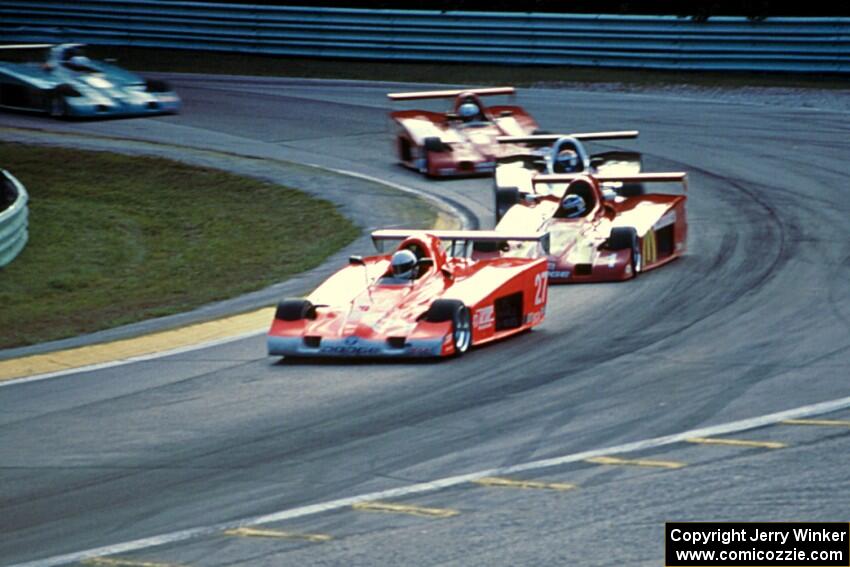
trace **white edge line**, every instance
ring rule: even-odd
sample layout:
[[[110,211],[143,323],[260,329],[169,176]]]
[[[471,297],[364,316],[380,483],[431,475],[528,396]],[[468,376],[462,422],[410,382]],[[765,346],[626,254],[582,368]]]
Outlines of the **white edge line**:
[[[415,195],[427,201],[458,219],[461,223],[462,229],[466,229],[470,226],[467,217],[461,210],[447,202],[427,192],[408,186],[385,180],[369,175],[348,170],[326,167],[310,163],[305,165],[318,169],[361,179],[393,188],[402,192]]]
[[[215,534],[226,530],[272,523],[338,510],[362,502],[402,497],[433,492],[467,483],[487,476],[502,476],[557,466],[599,456],[625,453],[659,447],[681,442],[691,437],[706,437],[750,430],[775,424],[787,419],[809,417],[833,412],[850,407],[850,396],[834,400],[813,404],[765,415],[697,429],[601,449],[586,451],[504,467],[463,474],[397,488],[374,492],[237,520],[182,530],[127,542],[16,564],[8,567],[52,567],[99,557],[131,552]]]
[[[178,348],[106,362],[18,378],[0,381],[0,387],[24,384],[79,373],[83,373],[110,368],[122,365],[155,359],[213,347],[258,335],[266,331],[257,330],[232,336]],[[361,179],[383,185],[406,193],[415,195],[429,202],[438,208],[457,218],[461,223],[463,228],[467,228],[469,224],[465,214],[455,207],[428,193],[417,189],[364,174],[346,170],[326,167],[315,164],[306,163],[301,165],[342,175]],[[31,356],[48,355],[63,352],[60,350]],[[23,359],[28,357],[24,356],[17,359]],[[179,330],[179,327],[171,330]]]

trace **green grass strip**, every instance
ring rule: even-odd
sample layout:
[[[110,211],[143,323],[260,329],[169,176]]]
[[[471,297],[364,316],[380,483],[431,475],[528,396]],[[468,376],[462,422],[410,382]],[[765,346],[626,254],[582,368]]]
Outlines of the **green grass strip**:
[[[0,142],[0,165],[12,172],[30,192],[30,241],[20,256],[0,273],[0,349],[57,339],[178,312],[267,286],[320,264],[328,256],[352,241],[360,232],[329,203],[293,189],[219,171],[162,159]]]

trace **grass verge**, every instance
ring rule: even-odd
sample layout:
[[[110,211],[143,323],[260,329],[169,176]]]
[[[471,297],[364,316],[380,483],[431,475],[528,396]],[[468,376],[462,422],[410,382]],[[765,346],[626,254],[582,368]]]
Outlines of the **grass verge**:
[[[405,62],[390,62],[312,58],[145,48],[89,46],[88,50],[98,58],[117,58],[120,65],[139,71],[152,71],[341,79],[460,84],[508,84],[527,87],[547,83],[620,83],[628,85],[691,85],[709,87],[783,87],[829,89],[850,89],[850,78],[840,75],[764,72],[676,71],[555,66],[530,66]]]
[[[0,348],[26,345],[80,334],[158,316],[182,312],[202,304],[258,289],[320,264],[322,260],[353,240],[360,231],[330,203],[291,189],[219,171],[162,159],[0,142],[1,165],[12,172],[30,192],[30,242],[18,258],[0,272]]]

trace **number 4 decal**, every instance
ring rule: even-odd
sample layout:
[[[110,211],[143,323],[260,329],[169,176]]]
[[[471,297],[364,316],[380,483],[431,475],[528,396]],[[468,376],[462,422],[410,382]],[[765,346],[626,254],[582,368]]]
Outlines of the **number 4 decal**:
[[[535,288],[535,297],[534,304],[535,306],[540,305],[546,302],[548,273],[546,270],[536,273],[534,282]]]

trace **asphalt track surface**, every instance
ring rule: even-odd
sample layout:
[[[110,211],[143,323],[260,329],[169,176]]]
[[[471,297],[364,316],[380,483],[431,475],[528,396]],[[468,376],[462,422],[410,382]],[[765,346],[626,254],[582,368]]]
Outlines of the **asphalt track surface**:
[[[847,192],[850,128],[846,113],[659,97],[539,89],[522,92],[520,101],[550,131],[640,128],[641,138],[615,147],[641,149],[647,170],[685,169],[691,176],[689,253],[682,259],[630,282],[552,288],[545,325],[529,333],[440,363],[280,362],[265,356],[263,336],[159,359],[0,389],[0,563],[14,564],[468,473],[618,445],[845,397],[850,389],[850,207]],[[330,543],[210,535],[124,554],[139,561],[204,565],[404,565],[661,564],[664,520],[846,520],[850,502],[850,428],[777,425],[733,436],[788,445],[777,449],[679,443],[625,456],[688,463],[679,469],[603,466],[578,461],[518,476],[578,485],[568,492],[460,486],[405,499],[406,504],[455,509],[460,515],[439,519],[341,509],[264,527],[332,535]],[[413,186],[453,200],[479,218],[482,228],[492,225],[489,180],[429,182],[392,164],[383,94],[398,87],[365,83],[183,76],[172,79],[187,104],[179,117],[60,125],[35,117],[2,115],[8,125],[122,136],[260,155],[273,150],[289,159],[352,170]],[[848,410],[822,417],[848,420]]]

